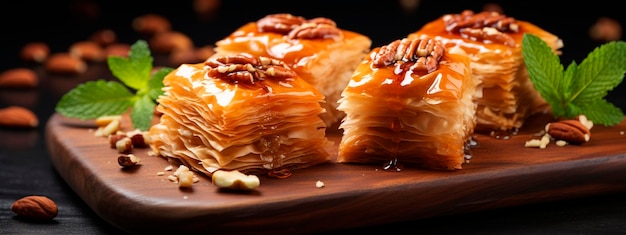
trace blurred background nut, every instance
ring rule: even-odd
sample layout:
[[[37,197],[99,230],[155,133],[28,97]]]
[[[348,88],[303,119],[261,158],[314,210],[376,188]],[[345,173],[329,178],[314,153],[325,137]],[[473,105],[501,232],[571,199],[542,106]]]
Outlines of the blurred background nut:
[[[592,26],[589,31],[590,38],[594,40],[601,42],[606,42],[620,40],[622,35],[622,27],[618,21],[607,17],[600,17]]]
[[[39,81],[38,75],[32,69],[26,68],[13,68],[0,73],[0,88],[19,88],[17,89],[33,88],[37,86]]]
[[[137,32],[144,35],[151,36],[160,33],[166,32],[171,30],[171,25],[170,21],[166,18],[160,15],[156,14],[145,14],[134,18],[132,22],[132,28]]]
[[[90,40],[95,42],[99,44],[100,46],[105,47],[114,43],[117,43],[117,35],[113,30],[109,29],[102,29],[95,32],[90,36]]]
[[[110,56],[114,56],[127,57],[129,52],[131,49],[131,45],[126,43],[114,43],[105,47],[105,53],[106,57]]]
[[[56,53],[51,55],[45,63],[45,68],[48,72],[52,73],[65,74],[79,74],[85,72],[87,68],[86,62],[78,58],[73,56],[68,53]]]
[[[149,44],[152,51],[156,53],[168,54],[174,51],[181,51],[190,50],[194,48],[194,44],[191,38],[184,34],[180,32],[174,31],[168,31],[170,32],[165,32],[154,35],[150,40]]]
[[[48,45],[46,43],[42,42],[31,42],[26,44],[21,48],[20,53],[20,58],[25,61],[32,62],[43,63],[48,57],[50,53],[50,49]]]
[[[81,42],[76,42],[71,45],[69,49],[69,52],[71,56],[87,61],[96,62],[102,62],[105,58],[105,53],[104,49],[100,45],[100,44],[94,41],[79,41]]]
[[[33,128],[38,127],[39,121],[36,115],[30,110],[26,108],[18,106],[10,106],[0,109],[0,126],[10,127],[15,128]]]

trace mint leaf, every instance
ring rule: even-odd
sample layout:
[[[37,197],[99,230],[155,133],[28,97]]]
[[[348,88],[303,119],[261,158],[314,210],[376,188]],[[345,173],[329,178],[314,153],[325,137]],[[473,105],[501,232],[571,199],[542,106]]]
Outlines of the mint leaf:
[[[157,98],[163,94],[163,78],[174,69],[165,67],[152,74],[153,62],[147,42],[140,40],[131,46],[128,58],[113,56],[108,57],[108,66],[114,76],[122,82],[100,80],[83,83],[71,90],[62,97],[55,108],[60,114],[69,117],[84,119],[91,119],[109,115],[120,115],[132,109],[130,116],[134,127],[143,131],[148,130],[151,125]],[[131,90],[135,91],[134,95]]]
[[[624,119],[624,113],[618,108],[604,99],[608,92],[621,83],[626,72],[626,42],[620,41],[609,42],[595,49],[583,61],[580,65],[572,62],[564,72],[558,57],[546,43],[537,36],[530,34],[525,34],[522,43],[522,53],[531,81],[536,89],[551,107],[553,115],[557,118],[573,118],[578,115],[584,115],[595,123],[608,126],[617,125]]]
[[[128,55],[128,58],[116,56],[108,56],[107,61],[108,65],[113,75],[129,87],[137,90],[146,86],[147,80],[150,76],[153,65],[153,59],[151,56],[148,45],[144,40],[139,40],[134,44],[132,45]]]
[[[147,130],[150,128],[156,104],[147,94],[138,98],[133,107],[130,117],[134,127],[141,130]]]
[[[528,34],[524,36],[522,46],[522,53],[531,81],[542,96],[552,108],[553,115],[560,116],[565,114],[564,105],[565,101],[563,96],[563,92],[568,85],[567,81],[564,77],[563,71],[563,67],[560,62],[559,58],[543,40],[533,35],[528,36]]]
[[[156,100],[159,96],[163,94],[163,92],[162,88],[164,87],[163,80],[165,76],[172,72],[175,69],[164,67],[166,68],[162,68],[153,74],[152,78],[149,80],[147,88],[149,94],[152,99]]]
[[[90,81],[79,85],[64,95],[56,105],[56,111],[65,116],[83,119],[90,119],[108,115],[117,115],[126,112],[133,104],[134,95],[120,82],[99,80],[97,81]]]

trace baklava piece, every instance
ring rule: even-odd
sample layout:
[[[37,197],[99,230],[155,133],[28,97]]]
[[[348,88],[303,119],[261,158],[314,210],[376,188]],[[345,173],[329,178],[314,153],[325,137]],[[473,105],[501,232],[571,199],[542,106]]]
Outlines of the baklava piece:
[[[340,126],[344,132],[340,143],[337,162],[348,163],[382,164],[386,168],[410,166],[429,169],[450,170],[462,169],[475,124],[475,104],[471,101],[475,91],[475,85],[471,77],[469,58],[463,55],[449,54],[439,41],[425,38],[412,40],[404,38],[374,49],[358,66],[342,95],[338,109],[345,112],[346,116]]]
[[[236,170],[249,174],[279,173],[285,175],[293,170],[312,166],[329,161],[329,154],[326,149],[330,143],[325,136],[325,124],[319,116],[324,110],[320,104],[323,100],[323,95],[300,77],[280,60],[243,54],[216,57],[199,64],[183,64],[164,78],[165,92],[158,100],[157,112],[162,113],[159,122],[151,127],[149,134],[152,149],[156,154],[182,163],[191,169],[210,175],[217,170]]]
[[[242,26],[228,36],[216,43],[216,57],[243,52],[258,56],[263,56],[281,60],[291,68],[303,79],[311,84],[323,94],[326,102],[322,105],[327,111],[321,115],[328,127],[338,122],[345,114],[336,110],[337,102],[343,89],[347,84],[353,71],[361,60],[366,56],[370,49],[371,41],[367,36],[339,28],[333,20],[321,17],[310,19],[285,13],[269,14],[255,22],[250,22]]]
[[[435,20],[426,24],[420,29],[408,35],[408,38],[413,39],[427,37],[441,41],[447,49],[448,53],[458,53],[468,55],[471,59],[472,75],[476,82],[477,89],[475,99],[477,106],[477,122],[476,131],[487,133],[499,132],[506,135],[513,134],[522,126],[527,118],[535,113],[549,112],[549,106],[536,90],[529,78],[522,55],[522,41],[524,33],[533,34],[541,38],[558,54],[563,45],[562,40],[558,37],[529,22],[517,20],[500,13],[487,11],[477,13],[467,10],[459,14],[446,14]]]

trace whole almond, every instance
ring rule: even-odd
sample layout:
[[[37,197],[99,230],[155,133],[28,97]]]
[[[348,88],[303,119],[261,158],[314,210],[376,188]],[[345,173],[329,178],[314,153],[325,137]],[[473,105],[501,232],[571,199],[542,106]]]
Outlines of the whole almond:
[[[135,31],[145,35],[154,35],[160,33],[166,32],[171,30],[171,24],[169,20],[163,16],[156,14],[144,14],[146,15],[139,16],[133,19],[132,23],[132,27]]]
[[[3,126],[17,128],[31,128],[38,127],[39,121],[37,117],[33,112],[28,109],[18,106],[11,106],[4,108],[0,109],[0,126]]]
[[[87,68],[87,66],[85,62],[79,58],[73,56],[68,53],[56,53],[51,55],[49,59],[45,61],[45,67],[48,72],[62,74],[79,74],[85,72]]]
[[[113,30],[109,29],[102,29],[95,32],[90,36],[90,40],[95,42],[99,44],[101,46],[107,46],[117,42],[117,35]]]
[[[154,35],[151,39],[149,43],[152,50],[156,53],[162,53],[166,54],[178,50],[183,51],[187,50],[188,52],[194,48],[194,44],[192,40],[187,35],[180,32],[174,31],[169,31]]]
[[[42,42],[31,42],[26,44],[22,47],[20,51],[20,55],[21,59],[25,61],[43,63],[48,57],[50,53],[50,51],[49,47],[46,43]]]
[[[33,88],[37,86],[39,81],[38,77],[35,71],[31,69],[27,68],[13,68],[0,73],[0,88]]]
[[[40,220],[50,220],[57,216],[58,212],[58,208],[55,202],[49,198],[45,196],[26,196],[14,202],[11,206],[11,210],[19,216],[29,219]]]
[[[114,56],[127,57],[129,52],[131,49],[131,45],[123,43],[115,43],[109,45],[105,47],[105,54],[107,57],[110,56]]]
[[[69,49],[69,52],[71,56],[79,58],[83,60],[97,62],[102,62],[105,58],[105,52],[98,42],[92,41],[80,41],[72,44]]]

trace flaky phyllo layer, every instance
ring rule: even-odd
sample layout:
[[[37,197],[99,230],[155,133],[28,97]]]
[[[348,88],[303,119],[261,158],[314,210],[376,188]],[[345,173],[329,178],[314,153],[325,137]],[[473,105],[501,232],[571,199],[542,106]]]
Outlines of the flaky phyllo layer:
[[[366,56],[370,49],[371,41],[367,36],[339,28],[332,19],[321,17],[309,19],[285,13],[268,15],[254,22],[250,22],[238,28],[231,34],[216,43],[216,57],[244,52],[257,56],[264,56],[281,60],[291,68],[303,79],[311,84],[325,96],[326,102],[321,105],[327,110],[321,115],[328,127],[335,124],[345,115],[337,109],[337,102],[343,89],[347,84],[354,70],[362,58]]]
[[[459,14],[447,14],[425,25],[417,31],[408,35],[407,38],[418,38],[424,36],[436,39],[442,42],[449,53],[464,54],[470,57],[472,73],[477,86],[476,94],[474,100],[477,105],[476,115],[477,119],[476,129],[481,132],[500,131],[514,131],[520,128],[528,117],[536,113],[549,111],[549,107],[545,101],[535,89],[528,76],[521,52],[523,34],[528,33],[536,35],[542,39],[557,53],[563,45],[561,39],[531,23],[518,20],[496,12],[486,12],[475,13],[471,11],[465,11]]]
[[[184,64],[164,78],[165,94],[158,99],[157,111],[161,112],[160,122],[150,129],[151,147],[157,154],[170,159],[180,161],[191,168],[209,175],[218,169],[229,170],[238,170],[245,173],[256,174],[265,173],[274,170],[291,170],[312,166],[329,160],[329,154],[324,148],[329,144],[325,136],[326,127],[319,115],[325,111],[319,104],[324,101],[324,96],[298,76],[280,61],[242,54],[232,56],[215,58],[199,64]]]
[[[357,68],[349,84],[343,92],[338,109],[345,112],[346,116],[340,126],[344,134],[339,146],[338,162],[349,163],[383,163],[392,161],[407,165],[415,165],[426,168],[451,170],[460,169],[465,157],[465,147],[475,126],[474,112],[476,105],[471,101],[476,88],[470,73],[469,60],[466,56],[446,53],[445,48],[437,41],[425,38],[416,40],[402,39],[372,50],[369,57],[365,58]]]

